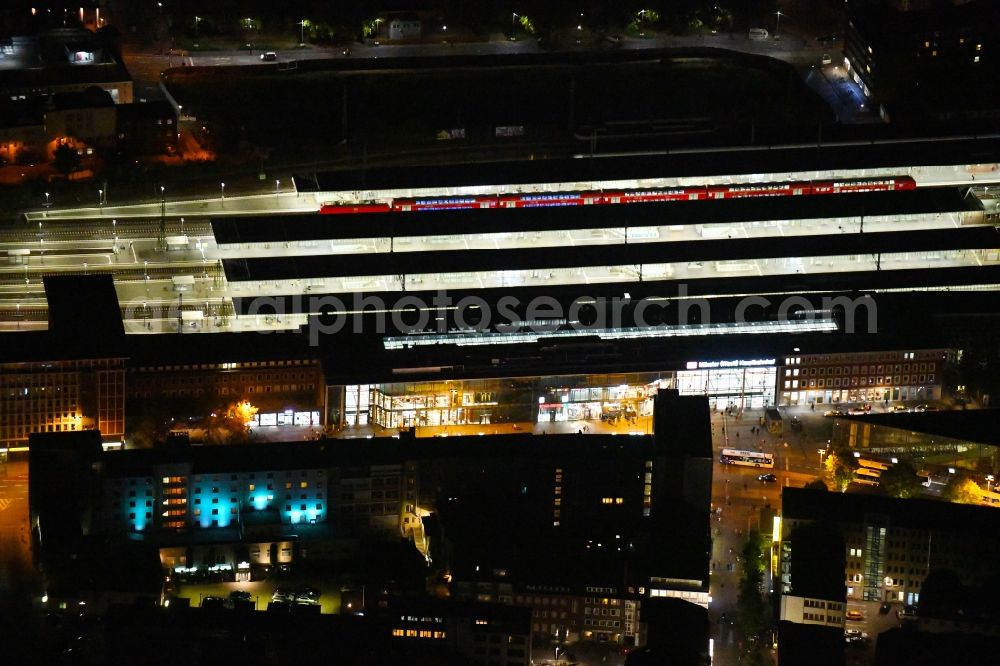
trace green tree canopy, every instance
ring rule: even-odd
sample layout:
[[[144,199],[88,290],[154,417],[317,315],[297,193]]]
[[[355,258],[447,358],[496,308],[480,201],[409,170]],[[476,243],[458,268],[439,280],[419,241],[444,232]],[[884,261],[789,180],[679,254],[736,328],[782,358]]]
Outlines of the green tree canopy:
[[[903,460],[883,472],[879,480],[881,485],[887,494],[899,498],[909,498],[920,494],[920,480],[913,465],[907,461]]]
[[[857,466],[854,457],[847,451],[840,451],[838,450],[828,455],[824,463],[827,470],[831,474],[834,485],[838,491],[844,492],[854,477],[854,472]]]
[[[973,480],[966,477],[952,476],[942,492],[942,496],[946,499],[953,502],[960,503],[973,504],[978,503],[981,497],[981,491],[977,484]]]
[[[762,591],[765,567],[767,562],[765,541],[758,531],[750,532],[742,550],[741,576],[739,586],[737,604],[740,629],[745,639],[745,651],[744,658],[753,658],[753,654],[759,651],[758,639],[770,625],[771,615]]]

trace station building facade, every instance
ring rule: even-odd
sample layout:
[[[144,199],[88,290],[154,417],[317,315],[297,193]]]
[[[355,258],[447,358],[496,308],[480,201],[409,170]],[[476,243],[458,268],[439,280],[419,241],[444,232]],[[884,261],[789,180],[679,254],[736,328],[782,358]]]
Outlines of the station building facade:
[[[938,401],[944,396],[944,379],[947,367],[958,361],[960,351],[940,348],[908,351],[887,351],[825,354],[805,354],[785,357],[783,365],[778,369],[776,393],[779,405],[790,406],[796,405],[854,403],[878,403],[902,401]]]
[[[776,370],[775,359],[733,359],[716,361],[689,361],[676,369],[642,372],[553,375],[444,380],[422,380],[365,384],[332,385],[328,388],[332,419],[330,424],[340,428],[370,425],[391,429],[411,427],[510,423],[551,423],[613,419],[633,419],[652,416],[654,399],[660,389],[678,389],[681,395],[706,395],[712,407],[735,404],[741,407],[757,409],[774,403]]]

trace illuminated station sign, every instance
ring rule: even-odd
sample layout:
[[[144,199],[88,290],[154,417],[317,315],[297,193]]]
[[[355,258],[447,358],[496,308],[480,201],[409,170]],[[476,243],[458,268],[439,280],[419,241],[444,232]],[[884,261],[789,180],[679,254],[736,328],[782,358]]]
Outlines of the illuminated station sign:
[[[688,361],[685,367],[689,370],[707,369],[730,368],[765,367],[775,365],[775,359],[770,359],[733,360],[711,361]]]

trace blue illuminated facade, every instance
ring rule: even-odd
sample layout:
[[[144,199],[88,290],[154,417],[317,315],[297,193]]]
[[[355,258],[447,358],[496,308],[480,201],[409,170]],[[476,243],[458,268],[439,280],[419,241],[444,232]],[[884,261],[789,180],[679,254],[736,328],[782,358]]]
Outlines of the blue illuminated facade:
[[[106,499],[108,506],[114,508],[118,524],[125,526],[128,532],[139,533],[147,531],[153,526],[154,519],[153,515],[155,508],[154,490],[151,477],[127,477],[115,479],[106,487]]]

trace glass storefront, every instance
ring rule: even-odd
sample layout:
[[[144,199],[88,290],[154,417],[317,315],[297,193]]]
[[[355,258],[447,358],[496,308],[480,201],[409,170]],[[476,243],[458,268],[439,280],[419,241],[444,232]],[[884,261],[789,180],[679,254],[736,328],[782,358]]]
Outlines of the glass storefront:
[[[765,367],[702,369],[678,371],[677,376],[677,384],[682,395],[704,394],[709,396],[712,408],[724,407],[732,403],[741,409],[761,409],[766,406],[774,404],[776,371],[774,365]]]
[[[682,395],[707,395],[713,407],[733,403],[744,408],[760,408],[774,403],[775,367],[719,367],[690,370],[584,375],[560,375],[510,378],[351,385],[343,387],[343,426],[351,427],[371,424],[391,429],[430,426],[606,420],[615,422],[653,415],[653,398],[659,389],[677,388]]]

